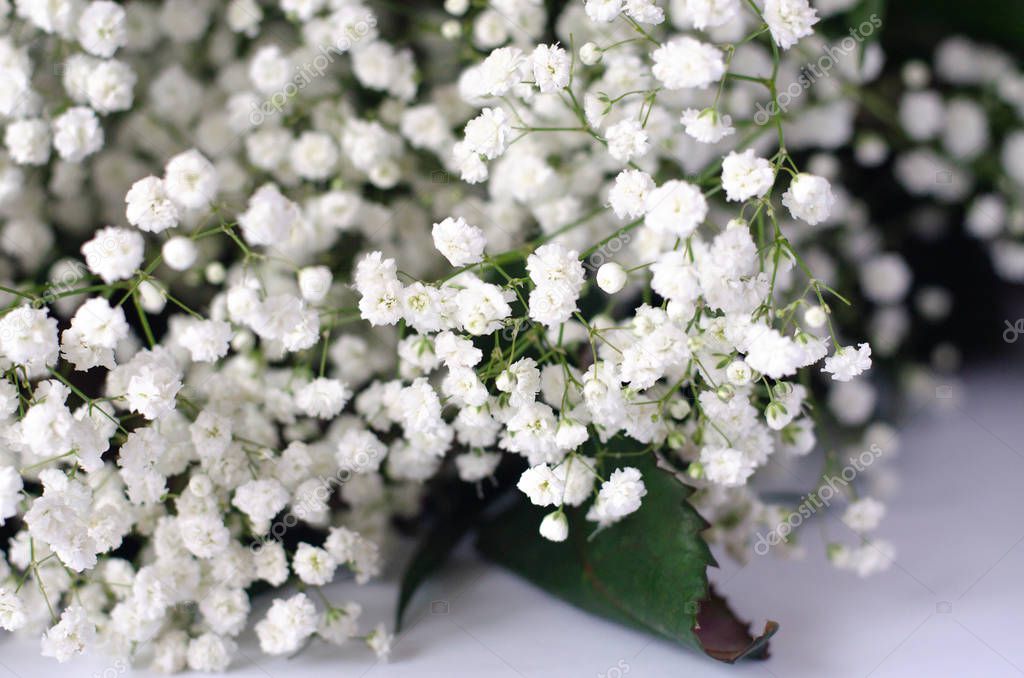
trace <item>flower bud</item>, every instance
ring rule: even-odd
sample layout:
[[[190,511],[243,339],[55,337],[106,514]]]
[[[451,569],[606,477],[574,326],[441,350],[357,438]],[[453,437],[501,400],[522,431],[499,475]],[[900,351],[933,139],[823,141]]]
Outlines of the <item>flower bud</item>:
[[[814,328],[820,328],[825,324],[827,319],[825,311],[819,306],[815,305],[807,309],[804,314],[804,320],[809,327]]]
[[[198,254],[197,247],[191,239],[183,236],[175,236],[166,241],[162,247],[161,251],[163,259],[167,266],[176,271],[184,271],[191,267],[195,262]]]
[[[625,285],[628,276],[620,264],[610,262],[602,265],[598,270],[596,278],[598,286],[605,292],[609,294],[614,294],[620,291]]]
[[[735,386],[742,386],[748,384],[752,378],[752,371],[743,360],[736,360],[729,364],[726,369],[726,376],[730,383]]]
[[[584,65],[591,66],[597,64],[602,58],[602,51],[597,45],[592,42],[586,42],[580,49],[580,59]]]
[[[540,525],[539,531],[542,537],[555,542],[562,542],[567,538],[569,529],[567,519],[564,513],[560,510],[547,514],[543,519]]]

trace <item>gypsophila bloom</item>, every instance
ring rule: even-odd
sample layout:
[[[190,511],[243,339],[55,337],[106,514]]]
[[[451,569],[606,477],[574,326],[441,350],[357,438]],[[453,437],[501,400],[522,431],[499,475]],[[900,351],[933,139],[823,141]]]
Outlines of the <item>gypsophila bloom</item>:
[[[732,152],[724,158],[722,168],[722,184],[728,200],[742,202],[755,197],[759,198],[764,196],[774,183],[775,174],[770,162],[755,155],[753,150],[748,149],[741,154]]]
[[[860,533],[870,532],[876,529],[884,516],[886,511],[884,504],[871,497],[865,497],[850,504],[845,510],[841,519],[850,528]]]
[[[650,191],[655,188],[655,183],[650,175],[640,170],[624,170],[616,176],[615,183],[609,192],[609,203],[618,218],[635,218],[641,216],[646,208],[646,198]]]
[[[822,177],[809,174],[801,173],[793,179],[788,190],[784,193],[782,201],[794,218],[802,220],[811,225],[815,225],[828,219],[836,200],[828,180]]]
[[[646,212],[645,225],[653,231],[659,233],[671,234],[681,237],[688,237],[706,217],[708,209],[707,201],[697,187],[684,181],[670,180],[664,184],[650,191],[647,196],[645,203]]]
[[[888,437],[871,423],[881,399],[869,377],[848,381],[883,355],[897,358],[916,314],[937,320],[949,313],[949,294],[934,284],[915,291],[909,263],[883,247],[862,194],[841,182],[892,154],[897,181],[921,200],[970,201],[966,223],[1010,274],[1024,267],[1013,187],[1024,182],[1018,140],[966,86],[982,89],[1011,116],[1024,105],[1011,61],[952,44],[939,47],[936,70],[908,78],[896,121],[918,148],[887,143],[882,119],[865,133],[855,92],[878,78],[884,57],[876,40],[855,61],[811,34],[818,15],[806,1],[596,0],[565,4],[447,0],[437,23],[409,21],[403,4],[315,0],[133,3],[23,0],[0,21],[0,110],[6,126],[0,162],[0,297],[0,424],[0,523],[12,533],[0,561],[0,627],[42,636],[42,652],[63,661],[82,652],[112,652],[166,672],[227,670],[250,630],[265,654],[291,657],[318,639],[385,660],[395,638],[343,590],[377,578],[395,556],[396,526],[415,527],[448,483],[471,483],[486,501],[517,467],[515,501],[546,507],[531,538],[565,541],[571,520],[591,520],[575,538],[603,539],[637,530],[648,490],[685,479],[709,528],[700,535],[741,560],[780,510],[759,493],[755,478],[779,454],[801,457],[835,444],[813,424],[826,409],[864,449]],[[864,574],[884,568],[886,551],[866,542],[828,550],[834,566]],[[797,41],[837,58],[828,80],[786,89],[807,58]],[[859,535],[877,527],[882,505],[862,499],[843,516]],[[848,280],[872,308],[832,315]],[[823,18],[850,9],[833,0],[814,5]],[[783,197],[773,189],[779,171],[794,177]]]
[[[625,286],[628,276],[620,264],[613,262],[609,262],[601,266],[598,270],[596,278],[598,286],[605,292],[609,294],[614,294],[618,292]]]
[[[566,51],[557,45],[545,45],[541,44],[536,47],[531,56],[532,68],[535,82],[542,93],[549,93],[562,89],[568,85],[570,74],[570,58]]]
[[[314,605],[305,594],[300,593],[288,599],[275,599],[265,618],[256,625],[256,632],[259,639],[261,649],[268,654],[275,655],[289,654],[298,650],[308,637],[316,632],[319,622],[319,616]]]
[[[506,149],[511,129],[507,117],[502,109],[492,108],[484,108],[480,115],[469,122],[465,128],[465,152],[479,155],[489,159],[493,159],[501,155]]]
[[[332,555],[324,549],[315,547],[305,543],[300,543],[293,559],[292,567],[301,580],[307,584],[321,586],[330,583],[333,578],[337,563]]]
[[[449,262],[453,266],[459,267],[477,263],[483,260],[483,252],[486,245],[486,238],[480,229],[467,223],[463,218],[448,218],[433,225],[431,233],[435,247]]]
[[[5,588],[0,588],[0,628],[9,631],[15,631],[24,626],[27,621],[27,617],[24,604],[18,596],[12,591]]]
[[[647,493],[645,485],[638,470],[630,467],[615,470],[608,479],[602,485],[597,498],[587,514],[587,519],[597,522],[601,527],[609,525],[636,511],[640,508],[642,499]]]
[[[697,88],[702,89],[719,80],[726,71],[721,51],[715,47],[690,37],[678,37],[664,44],[652,53],[653,62],[652,73],[667,89]]]
[[[542,521],[539,530],[542,537],[551,541],[560,542],[565,541],[568,535],[568,521],[564,513],[560,511],[556,511],[546,515]]]
[[[104,132],[93,110],[85,107],[72,107],[66,111],[53,121],[53,144],[61,158],[69,162],[76,163],[97,152],[104,145]]]
[[[130,278],[143,262],[145,243],[140,233],[128,229],[111,226],[97,231],[96,235],[82,246],[82,253],[90,270],[101,277],[107,283]]]
[[[92,54],[101,57],[111,57],[116,50],[124,45],[127,37],[126,14],[124,9],[117,3],[104,0],[89,3],[78,19],[78,39],[84,49]]]
[[[812,34],[812,27],[819,21],[817,13],[807,0],[765,0],[764,9],[764,17],[770,29],[773,40],[783,49],[788,49],[794,45],[802,38]]]
[[[96,633],[94,624],[87,618],[86,611],[79,605],[67,607],[62,614],[58,623],[50,628],[42,638],[42,655],[55,658],[60,663],[66,662],[74,656],[82,653],[91,646],[95,639]]]
[[[606,135],[609,153],[613,158],[621,162],[627,162],[634,158],[642,156],[646,153],[649,145],[648,136],[638,121],[631,119],[626,119],[608,128]]]
[[[5,130],[4,143],[13,161],[19,164],[36,165],[46,164],[50,157],[50,147],[51,141],[50,126],[46,121],[39,119],[24,119],[10,122]]]
[[[754,470],[754,465],[742,451],[729,448],[721,448],[703,447],[700,454],[700,461],[705,475],[709,481],[729,487],[734,487],[744,484]]]
[[[686,133],[698,141],[711,144],[718,142],[725,137],[734,133],[731,116],[720,113],[714,109],[709,108],[704,110],[692,109],[684,110],[679,121],[685,126]]]
[[[351,395],[345,384],[335,379],[321,378],[311,381],[296,392],[296,406],[309,416],[324,419],[330,419],[337,415],[344,407]]]
[[[870,368],[872,364],[871,355],[871,348],[867,343],[862,343],[856,348],[850,346],[837,348],[835,354],[827,358],[824,363],[823,372],[830,373],[833,380],[844,382],[849,381]]]
[[[57,326],[56,320],[50,317],[46,309],[35,309],[22,305],[0,318],[0,350],[6,359],[17,365],[23,365],[34,371],[52,364],[56,361],[58,355]]]
[[[127,218],[129,223],[144,231],[158,233],[174,227],[178,224],[179,216],[178,209],[168,195],[163,181],[157,177],[151,176],[136,181],[126,195],[124,200],[127,204]]]
[[[190,150],[175,156],[168,161],[165,170],[164,180],[166,192],[175,203],[185,208],[199,208],[207,205],[216,197],[218,186],[217,170],[202,154],[195,150]]]

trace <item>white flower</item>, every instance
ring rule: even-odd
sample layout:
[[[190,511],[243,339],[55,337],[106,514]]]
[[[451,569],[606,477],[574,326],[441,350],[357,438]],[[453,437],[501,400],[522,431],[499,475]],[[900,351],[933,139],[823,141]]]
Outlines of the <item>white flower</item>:
[[[231,537],[230,532],[219,515],[211,513],[201,513],[182,517],[177,520],[182,545],[190,553],[199,559],[211,559],[223,553],[228,547]]]
[[[112,56],[116,50],[125,44],[127,37],[126,13],[120,4],[105,0],[91,2],[78,18],[78,39],[83,48],[88,52],[97,56],[106,58]]]
[[[830,552],[829,556],[832,563],[839,569],[855,571],[862,578],[888,569],[894,560],[895,549],[891,543],[881,540],[873,540],[864,543],[855,548],[840,546]]]
[[[815,225],[828,219],[832,208],[836,201],[828,180],[822,177],[805,173],[800,173],[792,181],[789,188],[784,194],[782,199],[783,205],[787,207],[794,218],[802,220],[811,225]]]
[[[194,671],[211,672],[224,672],[230,664],[234,654],[237,650],[237,644],[231,639],[211,632],[207,632],[191,640],[188,645],[187,656],[188,667]]]
[[[274,246],[288,240],[301,219],[301,212],[298,205],[284,196],[275,184],[267,183],[256,190],[249,198],[247,209],[238,216],[238,221],[246,241],[253,245],[264,246]]]
[[[775,177],[774,169],[768,160],[757,157],[753,150],[749,149],[741,154],[731,151],[724,159],[722,165],[722,185],[729,201],[743,202],[755,197],[760,198],[764,196],[773,185]]]
[[[8,360],[17,365],[24,365],[31,370],[38,370],[56,363],[59,349],[57,334],[57,321],[50,317],[46,308],[37,309],[26,306],[21,306],[0,317],[0,352]]]
[[[856,348],[849,346],[838,348],[833,356],[826,358],[824,363],[823,372],[832,374],[832,379],[836,381],[847,382],[870,368],[872,364],[871,355],[871,348],[867,343],[862,343]]]
[[[156,233],[162,232],[177,225],[179,220],[179,214],[178,209],[168,196],[164,183],[159,177],[149,176],[135,182],[124,198],[127,205],[126,215],[129,223],[144,231]]]
[[[564,487],[563,482],[554,474],[549,466],[542,464],[530,468],[523,472],[517,484],[517,488],[525,494],[533,504],[540,506],[557,505],[561,504]]]
[[[187,209],[196,209],[207,206],[215,199],[218,189],[218,178],[216,168],[199,151],[192,149],[172,157],[165,166],[164,184],[168,195],[176,204]]]
[[[650,191],[655,188],[655,182],[649,174],[640,170],[629,169],[621,171],[616,177],[615,183],[609,192],[609,202],[616,216],[621,219],[626,218],[634,219],[644,214],[646,198]]]
[[[203,596],[198,605],[204,621],[214,633],[225,636],[237,636],[245,627],[250,611],[250,606],[248,594],[244,589],[235,587],[233,582],[227,582],[226,586],[217,586]]]
[[[558,542],[565,541],[568,535],[568,521],[564,513],[559,510],[548,514],[543,518],[539,528],[541,536],[551,541]]]
[[[447,259],[452,266],[460,267],[477,263],[483,260],[483,254],[486,243],[486,238],[480,229],[467,223],[462,217],[456,218],[449,217],[439,222],[434,224],[431,233],[433,239],[434,247]]]
[[[673,9],[678,6],[682,9],[683,16],[692,23],[694,28],[701,30],[711,27],[716,27],[728,24],[738,13],[741,0],[676,0]]]
[[[5,145],[13,161],[19,164],[36,165],[44,165],[49,160],[51,139],[50,126],[45,120],[33,118],[20,119],[9,122],[4,136]]]
[[[270,521],[275,516],[287,505],[289,498],[289,492],[276,479],[256,479],[248,482],[237,488],[231,503],[245,514],[251,521],[252,529],[255,534],[266,534],[270,528]]]
[[[602,265],[597,271],[596,280],[599,287],[605,292],[609,294],[614,294],[620,291],[626,284],[628,277],[627,273],[620,264],[613,262],[609,262]]]
[[[52,657],[61,663],[67,662],[75,655],[82,654],[94,643],[96,636],[95,625],[89,620],[85,609],[78,604],[67,607],[61,614],[59,622],[50,628],[42,638],[42,656]]]
[[[654,189],[647,195],[645,225],[657,234],[669,234],[684,238],[692,234],[707,216],[708,204],[699,188],[684,181],[676,180],[669,180],[659,187]]]
[[[586,0],[585,5],[585,10],[587,15],[593,22],[604,23],[610,22],[617,18],[621,12],[623,7],[623,0]]]
[[[478,482],[491,476],[501,461],[501,454],[483,452],[478,454],[468,453],[462,454],[455,457],[455,462],[460,479],[466,482]]]
[[[743,452],[735,449],[705,446],[701,451],[700,462],[703,468],[705,477],[711,482],[729,487],[744,485],[754,470],[754,464]]]
[[[559,325],[569,319],[577,307],[576,303],[585,280],[585,273],[576,251],[568,250],[559,244],[548,244],[540,247],[527,258],[527,271],[536,286],[529,296],[529,315],[533,320],[549,326]]]
[[[27,616],[24,604],[18,596],[12,591],[6,588],[0,587],[0,627],[8,631],[15,631],[22,627],[27,621]]]
[[[351,396],[351,392],[344,383],[336,379],[320,377],[301,387],[296,394],[296,405],[301,411],[309,416],[324,419],[331,419],[339,414]]]
[[[765,0],[763,15],[775,42],[783,49],[788,49],[801,39],[813,33],[812,27],[819,21],[816,11],[810,4],[808,0]]]
[[[609,127],[605,134],[608,145],[609,154],[616,160],[622,162],[627,162],[634,158],[643,156],[647,152],[649,145],[648,135],[643,129],[639,121],[632,118],[628,118]]]
[[[535,82],[542,93],[549,93],[563,89],[568,85],[570,74],[570,58],[566,51],[557,45],[538,44],[531,56],[532,68]]]
[[[183,236],[174,236],[166,241],[161,248],[161,252],[164,262],[170,268],[176,271],[184,271],[189,269],[195,262],[198,256],[198,249],[195,244],[190,238]]]
[[[233,331],[229,323],[219,320],[203,320],[190,318],[186,321],[177,339],[178,343],[189,351],[193,361],[200,362],[215,362],[227,354]]]
[[[7,519],[18,514],[18,506],[22,499],[23,482],[20,474],[14,466],[0,466],[0,527]],[[2,589],[0,589],[0,599],[2,599]]]
[[[334,169],[339,159],[338,147],[328,134],[322,132],[306,131],[292,144],[289,155],[291,166],[300,177],[314,181],[319,181],[328,178]]]
[[[107,283],[130,278],[141,266],[144,256],[145,242],[141,234],[130,229],[110,226],[97,231],[93,238],[82,245],[81,250],[89,270],[98,275]]]
[[[69,162],[76,163],[101,149],[104,143],[104,134],[98,119],[93,110],[87,107],[76,106],[68,109],[53,121],[53,144],[61,158]]]
[[[639,470],[631,467],[627,467],[614,470],[609,479],[602,484],[597,498],[585,517],[589,520],[596,521],[602,527],[609,525],[636,511],[640,508],[642,498],[646,495],[647,491]]]
[[[86,91],[89,104],[96,111],[103,114],[131,109],[133,101],[133,91],[136,81],[136,74],[126,63],[112,59],[98,63],[90,73],[86,82]]]
[[[726,136],[733,134],[735,130],[732,126],[732,119],[730,115],[720,113],[716,110],[711,108],[700,110],[691,108],[683,111],[680,121],[685,127],[685,132],[699,142],[711,144],[717,143]]]
[[[625,12],[636,21],[640,23],[655,24],[659,24],[663,22],[665,17],[664,12],[661,7],[655,4],[654,0],[625,0]]]
[[[479,79],[479,86],[482,94],[498,97],[505,94],[522,80],[523,72],[528,63],[521,50],[515,47],[502,47],[492,51],[480,65],[475,72]]]
[[[303,300],[315,305],[322,301],[330,290],[333,279],[333,274],[328,266],[309,266],[301,269],[298,274],[298,281]]]
[[[465,137],[464,143],[466,152],[483,156],[488,159],[493,159],[503,154],[508,145],[508,138],[511,132],[511,126],[504,111],[499,108],[484,108],[478,116],[467,123],[464,131]]]
[[[292,567],[295,572],[304,583],[315,586],[324,586],[333,580],[337,562],[331,554],[322,548],[314,547],[306,543],[299,543],[293,558]]]
[[[696,88],[703,89],[722,78],[725,73],[725,65],[721,51],[712,45],[703,43],[692,37],[675,37],[653,51],[651,55],[653,61],[652,74],[670,90],[688,88]]]
[[[383,623],[379,623],[374,629],[366,638],[366,644],[375,654],[381,661],[387,661],[390,654],[394,636],[388,633]]]
[[[272,655],[282,655],[294,653],[317,629],[320,623],[320,616],[311,600],[304,593],[299,593],[287,599],[275,599],[265,618],[255,625],[255,629],[262,651]]]
[[[871,497],[865,497],[850,504],[843,513],[842,520],[848,527],[860,533],[870,532],[876,529],[884,516],[886,511],[884,504]]]
[[[751,326],[749,341],[746,352],[746,362],[753,369],[773,379],[778,379],[795,374],[797,370],[805,361],[805,354],[803,350],[794,340],[780,334],[777,330],[761,325]]]

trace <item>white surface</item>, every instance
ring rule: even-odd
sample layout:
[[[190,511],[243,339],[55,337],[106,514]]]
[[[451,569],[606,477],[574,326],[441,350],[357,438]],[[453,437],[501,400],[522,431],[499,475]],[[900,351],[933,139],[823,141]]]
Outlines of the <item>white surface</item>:
[[[313,646],[295,660],[272,659],[259,655],[251,634],[244,636],[241,655],[228,675],[243,678],[370,676],[374,678],[423,677],[656,677],[730,676],[859,678],[973,676],[996,677],[1024,675],[1024,607],[1024,511],[1021,507],[1021,481],[1024,477],[1024,394],[1022,374],[1002,368],[975,373],[964,385],[959,404],[941,415],[920,415],[905,425],[900,460],[902,486],[879,533],[897,544],[896,565],[886,573],[864,581],[825,565],[821,545],[823,537],[850,540],[846,529],[832,514],[806,532],[807,559],[795,562],[757,556],[744,568],[721,558],[723,567],[712,575],[739,613],[760,628],[767,615],[781,623],[770,660],[727,667],[672,645],[588,616],[467,555],[457,559],[413,601],[407,629],[397,641],[391,664],[377,664],[365,648]],[[87,658],[62,666],[38,657],[36,644],[7,637],[0,642],[0,678],[43,678],[62,675],[114,678],[124,672],[101,658]],[[382,584],[344,593],[365,603],[366,620],[390,619],[395,588]],[[132,676],[157,675],[139,669]]]

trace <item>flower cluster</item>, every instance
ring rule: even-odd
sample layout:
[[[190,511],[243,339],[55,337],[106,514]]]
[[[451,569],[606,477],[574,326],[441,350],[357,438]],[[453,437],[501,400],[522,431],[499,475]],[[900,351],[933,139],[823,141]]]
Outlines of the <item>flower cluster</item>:
[[[908,145],[899,151],[894,168],[895,176],[909,194],[952,207],[967,206],[963,224],[968,234],[986,244],[997,274],[1014,283],[1024,282],[1024,203],[1024,71],[1019,61],[995,47],[979,45],[961,37],[951,37],[938,46],[931,66],[916,60],[902,66],[903,91],[894,120],[905,137]]]
[[[387,658],[392,640],[384,625],[366,630],[357,601],[335,599],[335,580],[366,584],[380,573],[391,543],[393,518],[416,516],[429,480],[446,475],[477,484],[511,464],[523,499],[548,509],[539,538],[566,540],[576,509],[598,534],[642,509],[649,485],[629,457],[656,454],[699,489],[694,501],[712,524],[708,535],[738,553],[749,549],[755,525],[776,519],[781,509],[758,501],[751,479],[777,455],[808,456],[817,445],[816,413],[828,410],[843,424],[865,425],[874,413],[874,392],[861,375],[872,366],[872,347],[838,325],[837,258],[860,262],[865,295],[878,304],[901,302],[909,283],[903,262],[868,238],[832,254],[828,233],[851,221],[854,236],[868,233],[831,164],[818,157],[802,170],[793,152],[842,145],[831,129],[851,111],[824,91],[799,124],[778,108],[782,74],[810,43],[820,15],[807,0],[717,1],[590,0],[568,3],[557,17],[530,0],[500,0],[484,6],[453,0],[425,18],[435,31],[399,30],[407,19],[354,0],[196,1],[17,0],[0,37],[0,102],[6,151],[0,158],[0,429],[0,527],[9,538],[0,562],[0,627],[42,637],[42,653],[62,661],[93,647],[164,670],[224,671],[237,651],[236,639],[250,623],[252,590],[271,588],[271,608],[252,624],[263,652],[290,655],[314,640],[338,645],[359,638],[379,657]],[[862,534],[881,519],[881,507],[860,502],[849,509]],[[835,562],[866,573],[870,568],[845,551]],[[770,125],[756,122],[771,103]]]

